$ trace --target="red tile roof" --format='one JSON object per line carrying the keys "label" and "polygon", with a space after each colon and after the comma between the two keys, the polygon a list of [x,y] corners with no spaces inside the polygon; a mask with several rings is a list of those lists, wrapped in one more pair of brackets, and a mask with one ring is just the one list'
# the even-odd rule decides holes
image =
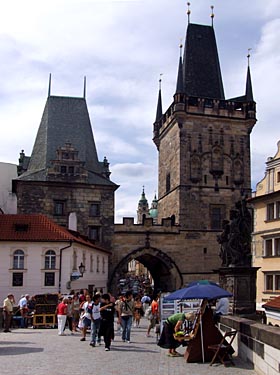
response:
{"label": "red tile roof", "polygon": [[25,241],[42,242],[48,241],[52,242],[63,241],[71,241],[79,243],[101,251],[110,252],[94,244],[86,238],[81,236],[77,232],[72,233],[65,228],[60,226],[44,215],[40,214],[0,214],[0,241]]}
{"label": "red tile roof", "polygon": [[280,296],[276,296],[278,297],[272,299],[266,303],[261,306],[266,309],[266,308],[268,309],[279,310],[280,312]]}

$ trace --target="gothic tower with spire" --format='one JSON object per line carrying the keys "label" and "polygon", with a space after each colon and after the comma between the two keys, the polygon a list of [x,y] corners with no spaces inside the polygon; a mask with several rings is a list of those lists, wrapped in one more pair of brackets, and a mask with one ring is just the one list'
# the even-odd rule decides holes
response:
{"label": "gothic tower with spire", "polygon": [[223,219],[229,218],[229,211],[239,199],[251,195],[250,148],[250,134],[256,122],[256,107],[253,97],[249,63],[248,68],[245,95],[235,98],[225,99],[223,85],[214,30],[213,26],[207,26],[189,23],[187,29],[184,54],[180,53],[176,90],[171,104],[165,113],[162,112],[161,87],[159,91],[158,104],[154,126],[154,136],[153,140],[158,150],[159,156],[158,187],[158,222],[167,217],[175,216],[175,223],[189,231],[210,233],[221,230]]}

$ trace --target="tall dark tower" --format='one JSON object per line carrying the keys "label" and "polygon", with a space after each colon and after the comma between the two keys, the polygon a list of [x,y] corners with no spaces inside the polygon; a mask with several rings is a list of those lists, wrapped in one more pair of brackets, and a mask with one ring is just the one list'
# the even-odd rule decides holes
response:
{"label": "tall dark tower", "polygon": [[175,216],[175,223],[184,229],[210,233],[221,229],[222,220],[229,217],[229,211],[240,198],[251,194],[250,149],[250,134],[256,121],[256,107],[253,96],[249,64],[248,68],[245,95],[225,100],[215,35],[213,27],[188,23],[184,53],[180,55],[176,90],[172,103],[165,113],[162,113],[160,89],[156,119],[154,126],[154,141],[159,153],[159,165],[158,184],[159,188],[158,207],[158,223],[162,218]]}
{"label": "tall dark tower", "polygon": [[19,162],[19,177],[13,181],[13,188],[17,195],[18,213],[43,213],[62,226],[68,226],[70,213],[76,217],[72,222],[72,229],[77,231],[106,246],[110,247],[113,232],[114,218],[114,192],[119,187],[110,180],[109,164],[105,156],[103,161],[99,162],[85,98],[51,96],[49,93],[33,149],[31,157],[27,158],[22,151]]}

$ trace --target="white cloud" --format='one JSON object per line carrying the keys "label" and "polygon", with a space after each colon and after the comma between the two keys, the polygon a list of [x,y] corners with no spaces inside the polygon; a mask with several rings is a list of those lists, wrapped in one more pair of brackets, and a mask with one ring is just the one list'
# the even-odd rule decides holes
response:
{"label": "white cloud", "polygon": [[[116,217],[135,215],[143,184],[150,203],[153,198],[157,182],[157,150],[152,141],[157,99],[159,74],[163,72],[162,91],[164,111],[171,105],[176,83],[180,39],[184,38],[187,24],[186,3],[179,0],[61,0],[15,0],[1,3],[0,22],[0,69],[1,73],[0,92],[0,161],[17,163],[19,152],[23,149],[30,155],[46,100],[48,88],[48,75],[52,72],[52,95],[83,96],[83,77],[87,75],[87,100],[97,148],[100,161],[106,155],[110,163],[113,181],[121,185],[116,194]],[[246,57],[248,48],[252,48],[251,67],[254,95],[257,102],[258,120],[252,134],[252,172],[253,182],[260,180],[264,175],[265,161],[267,157],[274,154],[280,135],[278,130],[279,106],[279,71],[280,13],[279,0],[255,1],[253,5],[251,0],[228,0],[223,2],[214,0],[197,0],[191,4],[191,22],[210,25],[210,6],[214,3],[214,23],[225,89],[227,98],[244,94],[247,64]]]}

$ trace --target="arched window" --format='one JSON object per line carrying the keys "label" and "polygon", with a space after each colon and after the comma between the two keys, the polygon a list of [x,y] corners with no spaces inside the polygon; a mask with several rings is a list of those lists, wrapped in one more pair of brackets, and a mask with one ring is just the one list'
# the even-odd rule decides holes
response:
{"label": "arched window", "polygon": [[48,250],[45,254],[45,269],[55,269],[56,267],[56,255],[55,251],[51,250]]}
{"label": "arched window", "polygon": [[24,269],[24,251],[22,250],[16,250],[13,255],[13,268],[16,269]]}

